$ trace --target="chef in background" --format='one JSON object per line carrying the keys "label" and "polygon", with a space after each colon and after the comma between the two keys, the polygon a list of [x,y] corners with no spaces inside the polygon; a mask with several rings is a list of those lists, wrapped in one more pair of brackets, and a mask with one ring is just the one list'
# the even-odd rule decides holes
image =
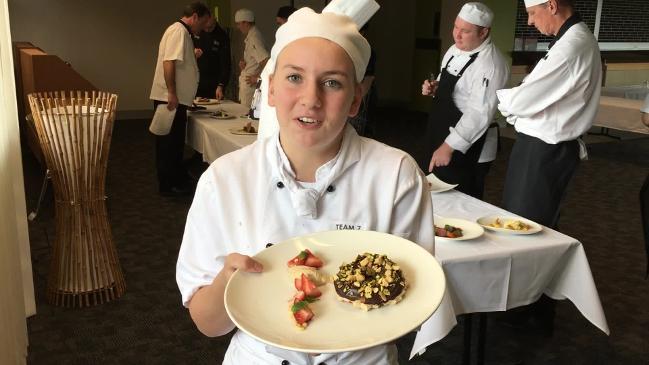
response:
{"label": "chef in background", "polygon": [[[502,54],[491,41],[490,34],[494,13],[485,5],[478,2],[469,2],[462,7],[454,23],[453,34],[455,44],[450,47],[443,58],[441,72],[435,81],[424,80],[421,94],[433,97],[427,129],[425,145],[429,150],[418,159],[422,170],[431,171],[439,178],[448,183],[458,184],[457,190],[481,199],[484,185],[484,176],[489,169],[478,169],[478,162],[486,142],[488,153],[495,150],[498,135],[490,134],[487,142],[487,130],[491,123],[497,107],[496,90],[504,87],[509,77],[509,69]],[[495,160],[495,154],[491,154],[493,158],[485,161]]]}
{"label": "chef in background", "polygon": [[[586,147],[579,138],[591,128],[599,103],[602,75],[600,52],[596,38],[574,9],[574,0],[525,0],[529,25],[534,25],[542,34],[554,37],[546,54],[519,86],[509,89],[498,90],[499,110],[516,129],[517,135],[509,160],[503,195],[503,208],[511,212],[552,228],[557,228],[560,204],[581,158],[586,158]],[[543,295],[538,302],[527,308],[528,320],[541,326],[541,330],[550,336],[553,331],[553,321],[555,314],[555,301]]]}
{"label": "chef in background", "polygon": [[582,155],[585,159],[585,147],[578,137],[589,131],[598,109],[602,74],[600,52],[596,38],[574,9],[572,0],[525,0],[528,17],[528,24],[533,25],[542,33],[554,37],[546,54],[519,86],[509,89],[498,90],[499,110],[516,129],[517,137],[510,156],[505,182],[503,201],[504,209],[552,228],[557,227],[560,203]]}

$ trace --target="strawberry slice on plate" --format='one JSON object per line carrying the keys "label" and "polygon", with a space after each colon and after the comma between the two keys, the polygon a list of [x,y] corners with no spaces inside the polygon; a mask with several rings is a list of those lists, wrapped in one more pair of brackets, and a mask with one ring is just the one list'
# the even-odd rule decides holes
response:
{"label": "strawberry slice on plate", "polygon": [[314,283],[304,274],[302,274],[301,277],[301,289],[297,289],[303,291],[306,295],[307,296],[315,298],[322,296],[320,291]]}
{"label": "strawberry slice on plate", "polygon": [[305,266],[311,266],[309,267],[319,268],[323,266],[323,264],[322,260],[313,254],[310,250],[306,249],[307,256],[304,263]]}
{"label": "strawberry slice on plate", "polygon": [[298,265],[304,265],[308,255],[306,251],[302,251],[296,256],[287,262],[288,267],[290,267]]}
{"label": "strawberry slice on plate", "polygon": [[306,327],[309,321],[313,318],[314,314],[308,305],[308,301],[301,301],[292,305],[291,310],[297,324],[303,327]]}

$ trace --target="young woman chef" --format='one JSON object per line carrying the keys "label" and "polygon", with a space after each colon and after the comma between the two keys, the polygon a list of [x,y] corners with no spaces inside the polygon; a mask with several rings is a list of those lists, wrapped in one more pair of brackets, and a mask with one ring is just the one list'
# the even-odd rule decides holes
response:
{"label": "young woman chef", "polygon": [[[222,336],[235,328],[223,307],[224,286],[235,269],[259,273],[264,268],[250,257],[262,250],[266,245],[313,232],[348,228],[386,232],[407,238],[433,252],[434,241],[432,204],[424,176],[413,159],[404,152],[359,136],[345,121],[357,112],[361,98],[360,81],[363,77],[370,53],[370,47],[349,17],[332,13],[317,14],[305,7],[293,14],[285,25],[279,28],[271,55],[275,65],[269,88],[269,103],[275,107],[280,125],[279,133],[224,156],[214,162],[200,179],[188,217],[177,265],[177,279],[183,302],[200,331],[209,336]],[[233,336],[223,364],[397,364],[395,345],[389,344],[355,352],[313,355],[294,352],[268,346],[239,331]]]}

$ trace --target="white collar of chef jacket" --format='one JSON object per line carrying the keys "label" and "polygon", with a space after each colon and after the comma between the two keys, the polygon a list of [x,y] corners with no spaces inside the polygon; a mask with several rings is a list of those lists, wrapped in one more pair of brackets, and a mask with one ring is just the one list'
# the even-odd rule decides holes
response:
{"label": "white collar of chef jacket", "polygon": [[273,164],[274,175],[288,189],[296,215],[311,219],[316,219],[319,215],[317,209],[319,200],[340,175],[359,160],[361,156],[360,143],[360,139],[355,130],[351,125],[347,124],[345,128],[342,144],[338,153],[334,158],[318,168],[316,171],[316,183],[308,187],[301,187],[295,178],[295,174],[290,165],[288,158],[284,152],[279,141],[279,133],[274,134],[274,143],[268,143],[268,150],[269,162]]}
{"label": "white collar of chef jacket", "polygon": [[459,56],[464,55],[469,56],[475,53],[480,52],[490,45],[491,41],[491,39],[489,35],[484,42],[475,49],[470,51],[465,51],[461,50],[454,45],[452,46],[452,50],[451,54],[455,56]]}

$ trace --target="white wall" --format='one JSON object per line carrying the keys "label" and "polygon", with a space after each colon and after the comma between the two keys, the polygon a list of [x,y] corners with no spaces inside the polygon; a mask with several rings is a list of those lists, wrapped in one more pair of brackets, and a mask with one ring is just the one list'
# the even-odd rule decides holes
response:
{"label": "white wall", "polygon": [[[0,172],[0,221],[0,294],[0,322],[2,329],[0,333],[0,364],[25,364],[27,354],[27,332],[25,316],[26,312],[25,303],[29,301],[33,312],[33,286],[27,229],[20,146],[17,111],[15,100],[15,88],[12,58],[10,33],[8,27],[7,0],[1,0],[0,5],[0,77]],[[20,255],[26,250],[27,257]]]}
{"label": "white wall", "polygon": [[[123,117],[125,111],[152,110],[151,103],[148,99],[160,37],[167,26],[179,17],[186,2],[181,0],[136,1],[130,0],[114,0],[110,2],[75,0],[9,0],[9,6],[12,37],[13,41],[27,41],[71,63],[74,68],[99,88],[119,94],[117,107]],[[402,2],[379,0],[382,8],[372,21],[368,37],[377,54],[377,81],[379,85],[379,97],[388,101],[406,102],[410,97],[412,62],[414,51],[414,25],[412,21],[416,2]],[[242,7],[247,7],[256,12],[258,26],[264,35],[268,48],[272,45],[276,29],[275,16],[278,7],[290,3],[286,0],[231,0],[230,6],[232,13]],[[232,34],[233,56],[237,62],[241,55],[241,35],[234,28]],[[296,7],[309,6],[321,11],[324,6],[324,0],[295,0]]]}
{"label": "white wall", "polygon": [[70,62],[75,69],[98,88],[119,94],[118,110],[153,109],[148,98],[156,60],[158,43],[166,27],[181,16],[184,2],[176,0],[141,1],[113,0],[109,2],[74,0],[57,1],[45,0],[9,0],[9,6],[12,37],[13,41],[27,41],[51,54],[57,55],[64,60]]}

